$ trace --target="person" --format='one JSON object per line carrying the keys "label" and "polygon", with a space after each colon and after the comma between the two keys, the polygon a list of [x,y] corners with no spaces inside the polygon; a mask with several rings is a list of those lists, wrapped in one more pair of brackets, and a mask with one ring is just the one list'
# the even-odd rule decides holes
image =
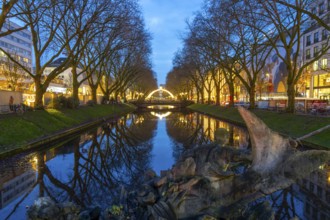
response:
{"label": "person", "polygon": [[9,105],[10,111],[14,111],[14,100],[13,96],[10,96],[9,103]]}

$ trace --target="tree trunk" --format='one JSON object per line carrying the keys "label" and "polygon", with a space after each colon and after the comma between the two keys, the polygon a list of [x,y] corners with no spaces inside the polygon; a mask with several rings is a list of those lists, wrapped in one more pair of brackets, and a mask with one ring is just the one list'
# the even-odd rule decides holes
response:
{"label": "tree trunk", "polygon": [[92,101],[96,104],[97,104],[97,87],[93,86],[91,88]]}
{"label": "tree trunk", "polygon": [[294,84],[290,84],[292,85],[288,85],[287,94],[288,98],[287,109],[286,111],[289,113],[294,113],[295,107],[295,91]]}
{"label": "tree trunk", "polygon": [[208,95],[208,104],[211,104],[211,90],[209,90],[207,91]]}
{"label": "tree trunk", "polygon": [[75,109],[78,105],[75,104],[79,103],[79,84],[78,80],[77,71],[76,67],[72,67],[71,74],[72,72],[72,96],[74,104]]}
{"label": "tree trunk", "polygon": [[255,109],[255,86],[253,85],[252,84],[249,90],[248,90],[250,98],[249,96],[250,107],[248,108],[252,109]]}
{"label": "tree trunk", "polygon": [[204,91],[205,90],[201,89],[201,103],[204,104],[205,99],[204,95]]}
{"label": "tree trunk", "polygon": [[229,102],[229,106],[233,107],[234,105],[234,98],[235,92],[234,85],[230,83],[229,85],[228,83],[229,90],[229,94],[230,96],[229,99],[230,97]]}
{"label": "tree trunk", "polygon": [[216,88],[216,105],[220,105],[220,88],[218,86],[214,87]]}
{"label": "tree trunk", "polygon": [[43,85],[41,84],[40,77],[36,78],[35,79],[35,105],[35,109],[44,109],[43,102],[43,96],[45,91],[43,89]]}

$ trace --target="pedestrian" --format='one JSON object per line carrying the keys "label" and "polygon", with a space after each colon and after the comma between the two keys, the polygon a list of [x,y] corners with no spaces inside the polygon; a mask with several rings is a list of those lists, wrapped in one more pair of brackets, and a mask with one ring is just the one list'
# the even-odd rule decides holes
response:
{"label": "pedestrian", "polygon": [[10,96],[9,103],[9,105],[10,111],[14,111],[14,100],[13,96]]}

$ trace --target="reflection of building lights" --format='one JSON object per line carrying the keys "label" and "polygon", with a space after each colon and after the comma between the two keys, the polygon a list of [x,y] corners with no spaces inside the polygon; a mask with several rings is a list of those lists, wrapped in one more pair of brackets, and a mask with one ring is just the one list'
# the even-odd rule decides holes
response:
{"label": "reflection of building lights", "polygon": [[327,180],[329,185],[330,183],[330,172],[328,172],[328,179]]}
{"label": "reflection of building lights", "polygon": [[135,120],[135,124],[138,124],[143,122],[144,120],[144,118],[143,117],[139,117]]}
{"label": "reflection of building lights", "polygon": [[33,170],[37,171],[38,169],[38,160],[37,156],[34,156],[30,161],[31,165]]}
{"label": "reflection of building lights", "polygon": [[180,117],[179,120],[181,123],[187,123],[187,121],[184,117]]}
{"label": "reflection of building lights", "polygon": [[160,113],[151,112],[152,115],[157,117],[161,120],[166,117],[172,114],[170,113],[172,112]]}

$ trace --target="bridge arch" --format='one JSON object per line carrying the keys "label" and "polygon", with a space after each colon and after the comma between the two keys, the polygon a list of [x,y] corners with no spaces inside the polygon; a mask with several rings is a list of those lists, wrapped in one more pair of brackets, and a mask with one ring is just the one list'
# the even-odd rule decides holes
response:
{"label": "bridge arch", "polygon": [[161,87],[160,88],[155,90],[148,94],[149,95],[145,98],[148,99],[152,96],[152,95],[156,93],[156,92],[163,91],[170,95],[173,99],[175,99],[174,95],[169,91]]}

